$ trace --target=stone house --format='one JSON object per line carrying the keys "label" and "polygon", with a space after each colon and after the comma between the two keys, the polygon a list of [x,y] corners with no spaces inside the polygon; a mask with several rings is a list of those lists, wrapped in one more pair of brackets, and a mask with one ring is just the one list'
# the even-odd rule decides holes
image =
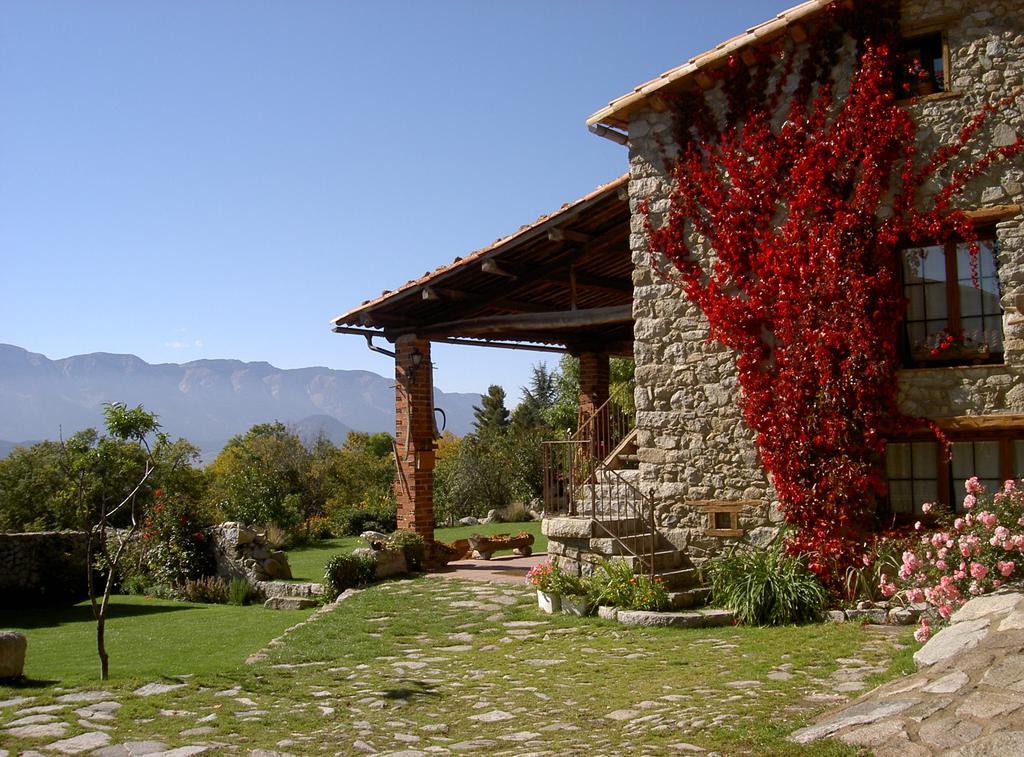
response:
{"label": "stone house", "polygon": [[[813,25],[830,4],[827,0],[809,0],[617,98],[588,119],[590,131],[626,146],[629,174],[501,241],[338,317],[337,331],[382,335],[396,343],[398,385],[398,442],[402,473],[398,488],[405,525],[427,533],[433,421],[429,387],[429,341],[433,339],[564,350],[580,356],[584,374],[581,418],[602,407],[607,397],[607,355],[631,355],[636,361],[636,429],[629,455],[639,461],[637,472],[613,471],[590,488],[591,503],[608,489],[616,507],[593,507],[545,522],[552,550],[563,562],[583,568],[597,554],[621,554],[656,572],[685,577],[693,563],[740,539],[764,545],[775,537],[780,519],[772,489],[738,408],[734,355],[707,340],[708,326],[698,309],[650,271],[643,201],[654,216],[665,209],[668,184],[662,156],[673,149],[671,97],[682,89],[700,87],[712,101],[720,84],[709,73],[730,61],[746,61],[758,47],[774,42],[794,51],[815,43]],[[953,441],[950,461],[926,432],[890,440],[886,463],[890,492],[886,506],[894,519],[914,519],[926,500],[956,504],[957,482],[975,473],[987,484],[1024,475],[1024,265],[1024,167],[1018,157],[972,180],[957,201],[975,222],[981,242],[977,287],[972,280],[965,246],[952,244],[904,255],[904,292],[908,300],[903,367],[899,374],[899,403],[905,414],[933,419]],[[1008,95],[1024,83],[1024,0],[904,0],[900,5],[901,35],[923,72],[905,101],[920,125],[920,142],[925,152],[949,141],[983,104]],[[1019,99],[985,127],[967,159],[1014,142],[1024,123]],[[934,340],[954,328],[967,339],[961,350],[933,355]],[[848,80],[853,58],[848,46],[839,66]],[[621,490],[636,491],[623,511]]]}

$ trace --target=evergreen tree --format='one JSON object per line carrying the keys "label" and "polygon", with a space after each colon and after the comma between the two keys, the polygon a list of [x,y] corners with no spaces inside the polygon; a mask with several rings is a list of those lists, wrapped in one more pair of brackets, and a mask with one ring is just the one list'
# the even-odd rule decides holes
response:
{"label": "evergreen tree", "polygon": [[487,394],[483,396],[480,406],[474,406],[474,434],[480,438],[492,438],[502,435],[508,428],[510,421],[510,414],[505,404],[506,394],[503,388],[497,385],[490,385]]}

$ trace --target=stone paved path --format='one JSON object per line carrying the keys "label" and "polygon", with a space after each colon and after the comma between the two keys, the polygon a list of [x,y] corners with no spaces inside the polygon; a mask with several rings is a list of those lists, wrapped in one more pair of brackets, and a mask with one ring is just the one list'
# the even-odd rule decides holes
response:
{"label": "stone paved path", "polygon": [[832,736],[848,744],[870,748],[877,757],[913,757],[936,754],[1003,757],[1024,756],[1024,594],[1009,592],[973,599],[952,616],[951,625],[938,633],[914,655],[920,671],[909,677],[886,684],[793,734],[793,740],[801,744]]}
{"label": "stone paved path", "polygon": [[[371,754],[606,755],[704,752],[709,732],[733,729],[738,734],[783,702],[778,717],[800,717],[859,694],[869,677],[884,670],[899,640],[887,629],[867,630],[834,671],[832,661],[801,656],[802,650],[774,654],[772,665],[749,668],[738,629],[678,630],[629,629],[598,620],[545,616],[536,609],[534,594],[520,585],[427,579],[388,582],[365,591],[303,627],[243,672],[197,678],[186,676],[121,685],[27,693],[0,700],[0,755],[96,754],[105,757],[230,753],[271,757],[276,754]],[[360,617],[360,651],[348,652],[343,643],[335,660],[303,659],[301,649],[315,629],[323,636],[361,607],[381,608]],[[403,613],[405,599],[429,608],[431,623],[410,623]],[[699,685],[679,685],[674,665],[700,665]],[[363,653],[379,639],[380,649],[368,657]],[[815,629],[815,633],[846,633],[850,631]]]}

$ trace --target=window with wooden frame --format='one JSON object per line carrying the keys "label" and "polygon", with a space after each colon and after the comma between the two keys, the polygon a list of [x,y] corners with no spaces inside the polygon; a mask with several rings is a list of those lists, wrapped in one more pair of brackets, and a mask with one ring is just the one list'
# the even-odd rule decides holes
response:
{"label": "window with wooden frame", "polygon": [[888,508],[897,520],[910,520],[922,513],[921,506],[927,502],[945,504],[955,511],[961,511],[964,493],[963,482],[976,475],[989,493],[1000,489],[1005,480],[1024,477],[1024,438],[1019,431],[993,431],[973,434],[962,433],[950,434],[951,454],[949,460],[945,459],[941,445],[932,438],[923,437],[889,442],[886,449],[886,471],[889,485]]}
{"label": "window with wooden frame", "polygon": [[987,231],[979,237],[977,258],[972,258],[969,245],[963,242],[910,248],[901,250],[903,292],[908,302],[904,326],[905,362],[906,367],[1001,363],[1003,359],[1003,339],[1001,293],[998,269],[998,246],[993,232]]}
{"label": "window with wooden frame", "polygon": [[949,49],[946,33],[940,29],[908,34],[903,37],[899,68],[896,73],[897,98],[906,98],[932,95],[949,91]]}

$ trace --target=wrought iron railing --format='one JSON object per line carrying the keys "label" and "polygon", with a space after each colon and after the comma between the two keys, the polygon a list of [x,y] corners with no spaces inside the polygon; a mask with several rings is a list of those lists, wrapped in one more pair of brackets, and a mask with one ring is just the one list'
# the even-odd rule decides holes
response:
{"label": "wrought iron railing", "polygon": [[635,426],[635,415],[616,396],[611,398],[587,417],[581,417],[578,431],[567,440],[543,442],[543,499],[546,513],[590,518],[596,525],[596,530],[617,542],[620,553],[634,557],[635,570],[654,575],[657,537],[654,521],[653,493],[647,494],[617,471],[609,467],[610,457]]}

